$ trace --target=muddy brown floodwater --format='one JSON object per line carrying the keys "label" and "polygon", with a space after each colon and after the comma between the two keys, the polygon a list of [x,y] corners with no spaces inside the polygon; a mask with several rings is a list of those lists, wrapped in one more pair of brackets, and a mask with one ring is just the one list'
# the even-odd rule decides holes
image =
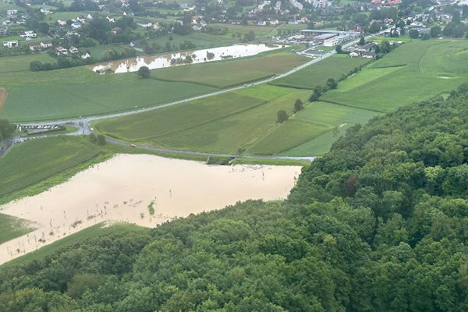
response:
{"label": "muddy brown floodwater", "polygon": [[[95,224],[105,221],[123,221],[147,227],[152,227],[175,218],[217,209],[249,199],[277,200],[286,198],[302,168],[295,166],[261,166],[255,165],[215,166],[193,161],[171,159],[150,155],[132,155],[122,154],[79,173],[66,182],[40,194],[15,201],[0,207],[2,213],[36,222],[37,230],[0,245],[0,264],[9,261]],[[148,206],[153,202],[154,214],[150,215]]]}

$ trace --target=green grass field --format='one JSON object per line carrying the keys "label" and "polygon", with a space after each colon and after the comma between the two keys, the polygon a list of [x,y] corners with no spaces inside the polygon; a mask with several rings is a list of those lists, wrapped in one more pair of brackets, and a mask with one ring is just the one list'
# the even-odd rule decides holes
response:
{"label": "green grass field", "polygon": [[26,220],[21,219],[6,215],[0,213],[0,244],[26,234],[34,230],[33,226]]}
{"label": "green grass field", "polygon": [[367,67],[364,71],[358,73],[341,84],[338,89],[327,93],[320,99],[324,101],[382,112],[390,112],[399,107],[415,102],[429,99],[440,94],[448,93],[462,83],[468,81],[467,53],[468,41],[447,41],[431,40],[429,41],[415,41],[406,43],[383,58]]}
{"label": "green grass field", "polygon": [[84,67],[38,72],[23,71],[11,73],[0,73],[0,86],[8,88],[9,94],[5,107],[0,113],[0,118],[5,118],[14,121],[30,121],[77,117],[129,110],[136,106],[141,107],[156,105],[211,92],[214,88],[197,84],[166,82],[153,79],[141,79],[134,73],[111,75],[99,75]]}
{"label": "green grass field", "polygon": [[226,94],[150,112],[117,119],[101,121],[95,125],[98,130],[104,133],[133,142],[146,143],[154,146],[184,150],[193,150],[211,152],[238,153],[239,149],[246,150],[277,127],[276,118],[277,111],[283,109],[292,114],[294,101],[299,98],[304,101],[309,95],[309,91],[291,89],[265,85],[263,85]]}
{"label": "green grass field", "polygon": [[284,51],[284,52],[271,53],[264,55],[247,58],[236,59],[202,64],[197,64],[186,66],[182,66],[153,70],[152,74],[155,78],[167,81],[180,81],[200,84],[215,87],[224,88],[266,78],[286,71],[302,64],[309,59],[293,53]]}
{"label": "green grass field", "polygon": [[3,157],[0,160],[0,203],[8,202],[10,200],[21,196],[35,194],[63,181],[83,167],[86,167],[94,161],[102,159],[103,155],[103,151],[96,145],[90,143],[85,138],[60,136],[44,139],[33,140],[17,145]]}
{"label": "green grass field", "polygon": [[[346,129],[357,124],[363,124],[372,118],[376,116],[382,115],[382,113],[356,108],[324,102],[311,102],[302,111],[295,115],[294,119],[304,121],[325,125],[329,131],[313,135],[310,140],[306,141],[301,144],[297,145],[286,151],[278,154],[285,156],[304,156],[308,155],[315,156],[319,156],[328,152],[332,144],[337,138],[345,133]],[[273,136],[270,141],[274,141],[275,137]]]}
{"label": "green grass field", "polygon": [[0,57],[0,75],[7,73],[11,73],[25,71],[29,71],[29,64],[34,61],[49,62],[55,62],[55,59],[51,57],[47,54],[33,54],[29,55],[14,56],[4,57]]}
{"label": "green grass field", "polygon": [[335,55],[324,60],[307,67],[293,74],[270,83],[276,85],[296,88],[311,89],[318,85],[325,85],[327,78],[333,78],[338,79],[344,74],[348,74],[353,69],[369,62],[369,59],[355,58],[351,58],[345,55]]}
{"label": "green grass field", "polygon": [[104,223],[100,223],[68,236],[57,241],[49,245],[43,247],[33,252],[27,254],[4,264],[1,266],[3,267],[15,265],[20,265],[32,261],[40,261],[56,252],[79,243],[83,243],[84,241],[98,237],[102,235],[115,234],[123,234],[132,232],[149,233],[150,229],[141,227],[135,225],[123,223],[116,223],[108,226]]}

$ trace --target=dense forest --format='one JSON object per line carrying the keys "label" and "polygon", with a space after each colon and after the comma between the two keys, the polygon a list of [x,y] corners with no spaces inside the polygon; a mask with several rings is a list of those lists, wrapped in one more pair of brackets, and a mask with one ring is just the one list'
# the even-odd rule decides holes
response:
{"label": "dense forest", "polygon": [[406,107],[385,116],[373,119],[365,126],[355,126],[336,142],[329,153],[306,167],[286,202],[249,201],[214,212],[197,215],[167,223],[147,233],[105,235],[65,249],[41,261],[0,269],[0,311],[79,311],[83,312],[126,311],[347,311],[468,311],[468,250],[465,243],[468,235],[468,86],[462,86],[446,99],[438,98]]}

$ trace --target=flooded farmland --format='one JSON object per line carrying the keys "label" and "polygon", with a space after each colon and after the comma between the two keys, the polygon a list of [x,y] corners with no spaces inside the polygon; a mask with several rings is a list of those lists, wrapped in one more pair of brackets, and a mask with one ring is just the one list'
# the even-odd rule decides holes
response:
{"label": "flooded farmland", "polygon": [[53,187],[48,191],[7,204],[0,207],[2,213],[36,222],[37,230],[0,245],[0,264],[18,257],[95,224],[105,221],[123,221],[147,227],[152,227],[175,218],[217,209],[249,199],[277,200],[286,198],[302,168],[295,166],[261,166],[257,165],[215,166],[193,161],[169,159],[151,155],[124,155],[116,156],[109,160],[79,173],[63,184]]}
{"label": "flooded farmland", "polygon": [[[109,69],[116,73],[136,72],[141,66],[146,66],[150,69],[167,68],[167,67],[200,63],[223,60],[223,59],[236,58],[256,55],[262,52],[278,49],[281,47],[279,46],[268,46],[264,44],[249,44],[245,45],[237,45],[199,50],[186,52],[176,53],[159,56],[150,56],[130,58],[126,59],[101,63],[93,67],[93,71],[98,72]],[[187,57],[189,57],[191,61],[187,63]]]}

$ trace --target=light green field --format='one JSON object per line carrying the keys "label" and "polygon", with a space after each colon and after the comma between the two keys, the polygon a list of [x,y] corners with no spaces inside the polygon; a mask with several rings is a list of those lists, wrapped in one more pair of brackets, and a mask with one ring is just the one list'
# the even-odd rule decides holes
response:
{"label": "light green field", "polygon": [[333,142],[339,137],[345,134],[346,129],[357,124],[363,124],[372,118],[376,116],[382,115],[382,113],[356,108],[339,105],[323,102],[312,102],[307,105],[304,110],[295,115],[295,119],[305,121],[326,125],[329,131],[315,136],[309,140],[286,151],[279,154],[286,156],[319,156],[328,152]]}
{"label": "light green field", "polygon": [[329,125],[321,124],[293,118],[292,118],[275,129],[271,133],[264,137],[251,147],[247,151],[253,154],[276,154],[283,152],[307,142],[316,137],[331,130],[333,127]]}
{"label": "light green field", "polygon": [[468,81],[467,62],[468,52],[468,42],[464,41],[415,41],[406,43],[389,54],[382,59],[374,63],[363,71],[358,73],[341,84],[338,89],[327,93],[320,100],[382,112],[390,112],[399,107],[418,101],[426,100],[443,93],[448,93],[462,83]]}
{"label": "light green field", "polygon": [[307,67],[289,76],[271,82],[271,84],[282,86],[307,89],[312,89],[318,85],[325,85],[328,78],[339,79],[343,74],[347,74],[352,70],[369,62],[369,60],[360,58],[351,58],[345,55],[335,55],[324,60]]}
{"label": "light green field", "polygon": [[148,233],[150,229],[137,226],[132,224],[118,223],[108,226],[104,223],[100,223],[85,229],[77,233],[70,235],[51,244],[6,263],[1,266],[4,267],[23,264],[32,261],[40,261],[56,252],[68,247],[81,243],[89,239],[96,238],[103,235],[114,234],[123,234],[133,232],[144,233]]}
{"label": "light green field", "polygon": [[287,52],[281,52],[272,54],[244,59],[238,59],[202,64],[197,64],[186,66],[182,66],[153,70],[152,74],[155,78],[168,81],[180,81],[196,83],[216,87],[223,88],[262,79],[287,71],[287,70],[300,65],[307,61],[308,59],[293,53]]}
{"label": "light green field", "polygon": [[30,225],[28,221],[17,218],[2,214],[0,214],[0,244],[6,242],[15,238],[27,234],[35,229]]}
{"label": "light green field", "polygon": [[[92,144],[83,138],[75,137],[67,137],[63,136],[44,139],[37,139],[22,143],[12,148],[5,156],[0,159],[0,202],[6,202],[13,198],[18,197],[18,192],[23,191],[29,187],[30,189],[22,195],[34,194],[44,190],[64,179],[64,176],[56,176],[71,169],[76,170],[81,166],[86,165],[102,157],[102,152],[97,145]],[[50,180],[51,176],[55,179]]]}
{"label": "light green field", "polygon": [[241,149],[247,149],[279,126],[276,122],[277,111],[283,109],[292,114],[294,101],[299,98],[305,101],[311,92],[307,91],[263,85],[226,94],[150,112],[117,119],[98,122],[95,127],[100,131],[113,136],[134,142],[147,143],[153,146],[184,150],[227,153],[236,153]]}
{"label": "light green field", "polygon": [[55,62],[55,59],[51,57],[47,54],[32,54],[30,55],[13,56],[5,57],[0,57],[0,77],[4,73],[23,71],[29,71],[29,64],[34,61],[49,62]]}

